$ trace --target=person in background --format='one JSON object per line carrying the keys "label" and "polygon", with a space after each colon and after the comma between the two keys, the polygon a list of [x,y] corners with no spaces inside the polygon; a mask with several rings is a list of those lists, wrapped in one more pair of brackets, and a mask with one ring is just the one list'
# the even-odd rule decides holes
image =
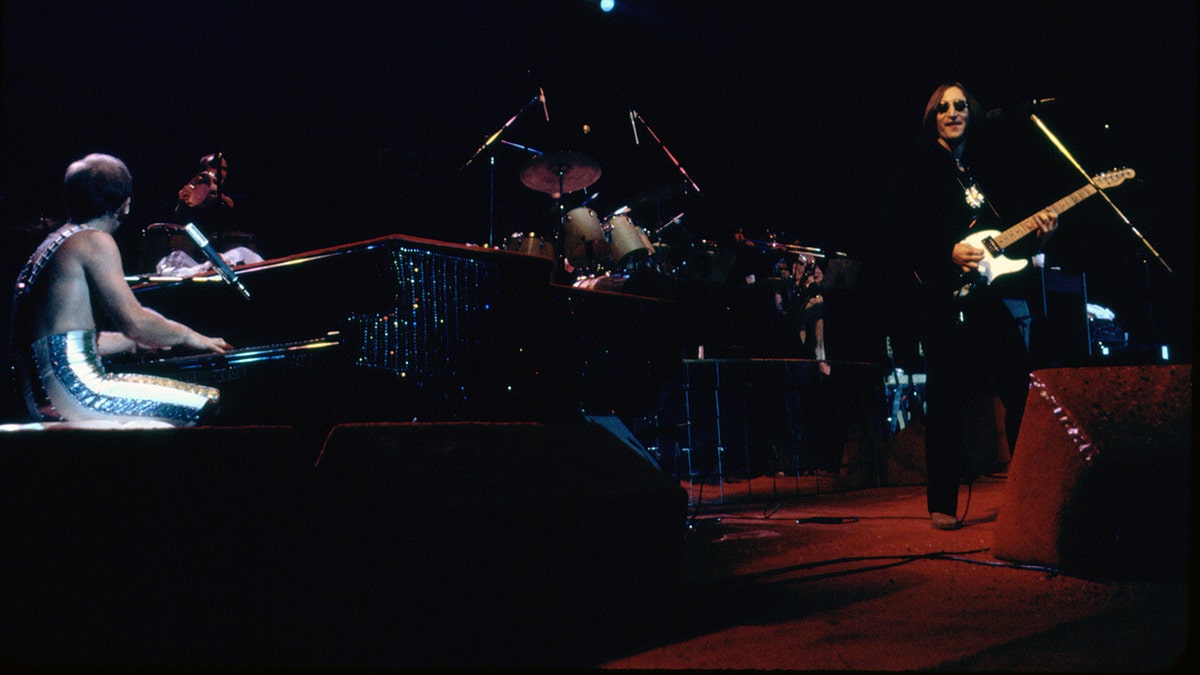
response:
{"label": "person in background", "polygon": [[824,276],[815,256],[801,253],[783,265],[780,271],[780,281],[774,294],[775,311],[782,338],[782,355],[789,359],[785,364],[785,408],[789,438],[798,472],[832,474],[838,470],[841,459],[841,448],[835,443],[830,406],[830,378],[832,367],[826,356],[824,298],[820,289]]}

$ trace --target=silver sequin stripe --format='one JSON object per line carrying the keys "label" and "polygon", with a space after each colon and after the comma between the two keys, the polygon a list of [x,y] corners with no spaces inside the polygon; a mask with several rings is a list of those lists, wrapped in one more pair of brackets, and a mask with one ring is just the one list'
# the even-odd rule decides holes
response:
{"label": "silver sequin stripe", "polygon": [[[215,404],[219,397],[219,391],[213,388],[156,376],[137,374],[105,374],[95,347],[94,333],[90,331],[73,331],[47,337],[54,376],[74,400],[87,409],[113,416],[163,418],[195,423],[208,405]],[[192,406],[147,398],[145,389],[140,392],[144,396],[124,396],[103,394],[94,390],[79,372],[100,377],[105,381],[159,387],[172,392],[184,392],[204,399],[208,404]]]}

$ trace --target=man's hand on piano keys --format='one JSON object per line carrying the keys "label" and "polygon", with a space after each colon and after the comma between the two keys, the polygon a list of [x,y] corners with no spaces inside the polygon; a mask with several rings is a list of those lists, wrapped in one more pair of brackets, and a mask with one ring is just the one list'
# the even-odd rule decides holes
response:
{"label": "man's hand on piano keys", "polygon": [[198,351],[212,352],[223,354],[227,351],[233,349],[233,346],[220,337],[209,337],[190,330],[183,345]]}

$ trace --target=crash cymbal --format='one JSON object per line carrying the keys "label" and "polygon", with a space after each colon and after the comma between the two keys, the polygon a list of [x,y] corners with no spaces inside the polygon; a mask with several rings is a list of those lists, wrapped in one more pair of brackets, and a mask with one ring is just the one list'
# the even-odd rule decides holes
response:
{"label": "crash cymbal", "polygon": [[600,164],[593,159],[579,153],[567,151],[540,155],[529,162],[520,172],[521,182],[531,189],[549,194],[558,199],[563,194],[586,188],[595,182],[601,175]]}

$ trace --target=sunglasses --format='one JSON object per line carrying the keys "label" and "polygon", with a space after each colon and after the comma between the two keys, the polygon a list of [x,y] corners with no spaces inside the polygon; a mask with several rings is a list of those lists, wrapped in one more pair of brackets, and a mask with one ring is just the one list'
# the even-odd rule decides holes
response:
{"label": "sunglasses", "polygon": [[[953,106],[956,111],[961,112],[965,110],[968,106],[967,101],[959,99],[953,102]],[[936,106],[936,111],[939,113],[944,113],[948,111],[951,104],[949,102],[943,101]]]}

